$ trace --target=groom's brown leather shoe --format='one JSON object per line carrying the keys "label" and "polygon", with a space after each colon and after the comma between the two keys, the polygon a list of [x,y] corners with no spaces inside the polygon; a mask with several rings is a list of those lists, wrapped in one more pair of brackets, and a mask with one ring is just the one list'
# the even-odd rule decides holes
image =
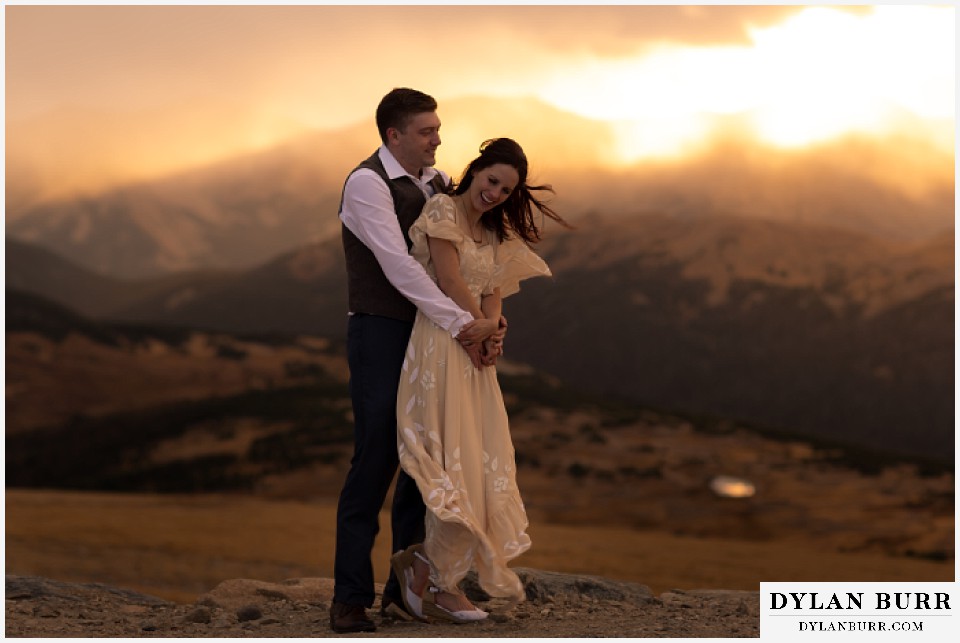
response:
{"label": "groom's brown leather shoe", "polygon": [[333,602],[330,609],[330,626],[333,631],[339,633],[368,632],[372,632],[376,631],[376,625],[367,615],[364,607],[359,605],[351,605],[335,602]]}

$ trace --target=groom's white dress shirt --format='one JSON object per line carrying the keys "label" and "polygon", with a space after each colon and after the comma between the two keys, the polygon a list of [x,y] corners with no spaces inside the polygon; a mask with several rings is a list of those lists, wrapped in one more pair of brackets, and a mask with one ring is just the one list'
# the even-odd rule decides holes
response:
{"label": "groom's white dress shirt", "polygon": [[[456,338],[464,324],[475,319],[471,314],[463,310],[441,291],[418,262],[410,256],[394,209],[392,196],[386,184],[374,171],[363,168],[354,172],[346,181],[340,218],[345,226],[372,251],[390,283],[432,321]],[[434,194],[429,182],[439,173],[447,184],[450,177],[434,168],[424,168],[421,177],[409,175],[384,145],[377,151],[388,177],[392,179],[407,175],[418,185],[428,199]]]}

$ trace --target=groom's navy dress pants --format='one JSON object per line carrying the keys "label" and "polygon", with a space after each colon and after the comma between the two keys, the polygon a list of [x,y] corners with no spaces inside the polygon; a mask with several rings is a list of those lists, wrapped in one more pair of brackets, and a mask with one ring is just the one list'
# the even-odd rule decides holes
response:
{"label": "groom's navy dress pants", "polygon": [[[350,373],[350,389],[355,419],[355,451],[338,504],[336,544],[334,601],[370,608],[375,597],[371,556],[375,538],[379,530],[379,515],[398,465],[396,411],[397,390],[403,361],[413,324],[376,315],[354,314],[349,318],[347,348]],[[423,540],[425,507],[415,482],[401,470],[397,482],[392,507],[393,553]],[[400,587],[392,570],[383,593],[400,601]]]}

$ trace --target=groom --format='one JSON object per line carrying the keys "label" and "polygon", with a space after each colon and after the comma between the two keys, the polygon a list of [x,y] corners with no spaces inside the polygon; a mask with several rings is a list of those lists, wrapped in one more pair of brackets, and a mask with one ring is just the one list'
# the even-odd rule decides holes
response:
{"label": "groom", "polygon": [[[347,347],[355,428],[354,454],[338,504],[334,596],[330,612],[331,628],[337,633],[375,631],[376,627],[365,611],[375,600],[371,553],[379,527],[378,517],[398,464],[396,429],[396,395],[403,360],[417,308],[459,341],[479,369],[482,345],[472,333],[473,317],[440,291],[421,265],[408,254],[411,243],[407,232],[431,195],[444,191],[450,178],[434,168],[436,148],[441,144],[436,100],[424,93],[401,87],[384,96],[376,109],[376,122],[383,145],[351,172],[345,183],[339,212],[348,281],[349,313]],[[425,507],[415,482],[400,470],[392,504],[393,552],[423,540]],[[382,597],[382,614],[406,617],[396,576],[391,572]]]}

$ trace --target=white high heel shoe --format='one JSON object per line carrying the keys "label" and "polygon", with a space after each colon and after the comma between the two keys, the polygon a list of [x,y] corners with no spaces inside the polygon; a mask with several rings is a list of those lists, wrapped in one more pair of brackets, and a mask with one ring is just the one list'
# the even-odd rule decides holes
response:
{"label": "white high heel shoe", "polygon": [[[451,611],[437,603],[437,597],[443,590],[434,586],[430,586],[428,592],[421,599],[421,614],[425,617],[461,624],[483,620],[489,616],[488,612],[479,609]],[[434,568],[431,562],[417,550],[412,554],[429,565],[432,573]]]}
{"label": "white high heel shoe", "polygon": [[479,609],[452,611],[447,609],[437,603],[437,595],[444,590],[431,586],[423,599],[422,605],[423,613],[427,617],[439,619],[459,624],[480,621],[488,617],[488,612]]}

